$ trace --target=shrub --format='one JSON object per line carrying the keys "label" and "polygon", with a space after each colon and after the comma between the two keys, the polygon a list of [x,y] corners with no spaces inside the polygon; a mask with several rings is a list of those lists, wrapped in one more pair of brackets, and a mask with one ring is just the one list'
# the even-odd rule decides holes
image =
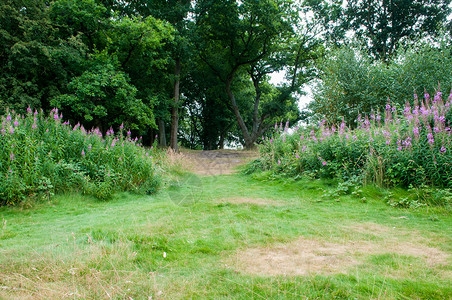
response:
{"label": "shrub", "polygon": [[405,187],[426,185],[444,188],[452,188],[452,170],[451,123],[447,116],[451,115],[452,93],[447,100],[443,101],[441,92],[438,91],[433,99],[426,93],[422,102],[415,98],[413,108],[408,102],[402,110],[388,103],[383,114],[375,111],[370,116],[358,117],[357,121],[358,127],[351,130],[344,121],[338,126],[327,124],[325,120],[321,121],[318,126],[309,128],[297,128],[293,133],[289,133],[288,126],[284,129],[280,126],[275,125],[275,134],[260,147],[261,158],[249,166],[248,173],[257,170],[270,170],[274,173],[289,176],[304,174],[317,177],[338,178],[343,181],[360,178],[361,182],[371,182],[390,187],[398,186]]}
{"label": "shrub", "polygon": [[383,110],[388,97],[402,107],[406,99],[415,93],[423,93],[425,89],[432,95],[438,85],[449,88],[452,84],[452,59],[451,50],[443,44],[437,47],[429,44],[422,44],[415,47],[399,51],[397,57],[386,64],[379,62],[373,62],[369,60],[367,55],[355,49],[349,48],[342,48],[332,52],[320,65],[320,80],[314,95],[315,101],[309,105],[316,117],[325,119],[329,122],[339,122],[343,116],[348,125],[356,126],[355,121],[359,113],[370,115],[373,108]]}
{"label": "shrub", "polygon": [[1,117],[0,148],[0,205],[13,205],[26,198],[48,198],[57,193],[72,191],[76,191],[95,196],[101,199],[108,199],[116,191],[127,191],[146,194],[155,192],[159,185],[159,176],[156,171],[156,161],[155,156],[161,155],[153,149],[147,150],[141,146],[137,138],[132,139],[129,132],[125,135],[122,126],[116,135],[111,128],[104,137],[98,129],[87,131],[78,124],[73,127],[67,122],[63,122],[62,118],[57,109],[52,110],[49,117],[44,117],[43,113],[33,112],[28,108],[28,113],[24,116],[11,112]]}

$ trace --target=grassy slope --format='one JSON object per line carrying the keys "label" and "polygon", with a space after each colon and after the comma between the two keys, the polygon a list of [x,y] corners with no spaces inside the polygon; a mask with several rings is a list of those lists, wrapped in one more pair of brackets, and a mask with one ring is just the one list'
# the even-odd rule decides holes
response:
{"label": "grassy slope", "polygon": [[[383,232],[373,235],[349,230],[356,223],[373,223],[411,234],[398,237],[408,240],[415,236],[423,239],[427,245],[452,254],[452,217],[447,211],[439,209],[405,210],[392,208],[382,202],[380,192],[369,187],[365,191],[368,201],[364,203],[347,196],[338,201],[319,200],[325,185],[319,181],[290,183],[257,181],[240,175],[201,177],[188,175],[175,185],[153,197],[144,197],[121,194],[108,203],[78,196],[58,196],[52,202],[38,205],[30,209],[0,208],[0,298],[60,298],[64,296],[74,298],[129,298],[137,299],[160,298],[219,298],[223,297],[246,298],[360,298],[429,298],[445,299],[452,297],[451,276],[450,257],[448,266],[431,266],[418,257],[394,254],[370,254],[362,264],[353,267],[345,274],[294,276],[265,276],[251,275],[237,270],[233,263],[237,250],[292,241],[300,237],[337,242],[365,240],[374,240],[377,244],[393,237],[394,232]],[[270,199],[281,205],[232,204],[221,200],[228,198],[251,198]]]}

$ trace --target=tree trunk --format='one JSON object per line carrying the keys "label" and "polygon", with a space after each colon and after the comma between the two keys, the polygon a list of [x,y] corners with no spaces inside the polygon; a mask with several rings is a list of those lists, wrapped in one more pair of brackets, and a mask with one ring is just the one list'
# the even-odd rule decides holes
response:
{"label": "tree trunk", "polygon": [[172,110],[171,115],[171,127],[170,146],[174,151],[178,151],[177,135],[178,133],[178,120],[179,118],[178,113],[180,93],[180,83],[181,63],[180,58],[177,58],[175,62],[175,71],[174,94]]}
{"label": "tree trunk", "polygon": [[224,149],[224,142],[225,140],[223,132],[220,136],[219,142],[218,144],[218,148],[220,149]]}
{"label": "tree trunk", "polygon": [[165,127],[165,123],[162,118],[161,120],[160,118],[159,122],[159,126],[158,124],[159,130],[159,144],[161,147],[165,147],[167,146],[166,135]]}
{"label": "tree trunk", "polygon": [[241,115],[234,95],[231,89],[232,81],[232,76],[226,80],[226,91],[230,100],[232,109],[237,120],[239,126],[242,132],[244,140],[245,140],[245,148],[250,149],[248,148],[253,148],[254,144],[256,140],[250,135],[245,123]]}

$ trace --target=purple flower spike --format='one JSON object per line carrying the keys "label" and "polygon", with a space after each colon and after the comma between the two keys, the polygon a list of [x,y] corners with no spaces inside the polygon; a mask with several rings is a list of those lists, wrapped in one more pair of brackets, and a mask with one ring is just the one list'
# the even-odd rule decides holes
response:
{"label": "purple flower spike", "polygon": [[84,156],[85,156],[85,153],[83,149],[82,148],[81,155]]}
{"label": "purple flower spike", "polygon": [[15,156],[13,152],[11,150],[10,157],[10,161],[14,161],[15,160]]}
{"label": "purple flower spike", "polygon": [[446,149],[443,145],[440,150],[440,153],[444,154],[446,151]]}
{"label": "purple flower spike", "polygon": [[7,121],[11,121],[11,116],[12,115],[8,114],[6,120]]}
{"label": "purple flower spike", "polygon": [[31,110],[30,106],[28,106],[27,111],[28,114],[31,114],[32,112],[32,108]]}
{"label": "purple flower spike", "polygon": [[441,100],[442,96],[442,94],[439,90],[435,95],[434,99],[434,103],[435,103]]}

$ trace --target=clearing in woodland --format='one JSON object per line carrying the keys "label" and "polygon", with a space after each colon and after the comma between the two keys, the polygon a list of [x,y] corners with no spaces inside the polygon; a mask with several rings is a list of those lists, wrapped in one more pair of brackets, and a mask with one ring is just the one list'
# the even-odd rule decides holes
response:
{"label": "clearing in woodland", "polygon": [[[101,201],[79,195],[63,195],[30,207],[0,207],[0,299],[159,299],[216,298],[364,299],[452,299],[452,218],[448,209],[443,207],[422,207],[416,210],[393,208],[384,202],[385,190],[369,186],[361,188],[366,200],[347,195],[330,199],[324,195],[335,188],[336,182],[304,179],[296,181],[287,179],[271,180],[264,176],[247,176],[237,173],[237,167],[255,157],[255,152],[229,151],[185,151],[178,159],[192,170],[167,183],[167,187],[154,196],[136,196],[125,193],[117,194],[112,201]],[[403,196],[404,191],[392,191]]]}

